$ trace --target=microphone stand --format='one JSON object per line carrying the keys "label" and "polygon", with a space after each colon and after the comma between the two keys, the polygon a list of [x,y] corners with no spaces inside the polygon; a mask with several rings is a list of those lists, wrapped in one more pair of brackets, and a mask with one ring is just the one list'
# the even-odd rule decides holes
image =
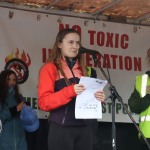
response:
{"label": "microphone stand", "polygon": [[97,64],[103,75],[108,82],[109,86],[109,91],[110,89],[111,95],[106,99],[111,98],[112,102],[112,144],[113,150],[116,150],[116,133],[115,118],[115,100],[118,99],[118,100],[122,105],[123,107],[126,111],[131,120],[134,124],[136,128],[140,134],[143,138],[148,147],[149,150],[150,150],[150,145],[146,138],[145,137],[136,123],[134,119],[124,103],[121,97],[118,93],[115,87],[115,86],[112,85],[110,78],[108,78],[105,72],[101,66],[100,63],[97,58],[96,54],[99,54],[104,60],[102,53],[101,55],[98,51],[97,53],[92,54],[93,59],[96,64]]}

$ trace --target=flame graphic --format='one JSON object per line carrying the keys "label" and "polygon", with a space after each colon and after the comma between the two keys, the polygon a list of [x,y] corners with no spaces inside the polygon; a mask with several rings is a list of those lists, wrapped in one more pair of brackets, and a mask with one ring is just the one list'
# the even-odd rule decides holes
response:
{"label": "flame graphic", "polygon": [[31,60],[29,54],[28,56],[28,52],[26,55],[23,49],[23,51],[20,58],[19,57],[19,49],[17,48],[15,53],[12,52],[12,53],[5,58],[5,61],[6,63],[10,60],[14,58],[17,58],[23,61],[23,63],[24,61],[26,65],[29,66],[31,64]]}

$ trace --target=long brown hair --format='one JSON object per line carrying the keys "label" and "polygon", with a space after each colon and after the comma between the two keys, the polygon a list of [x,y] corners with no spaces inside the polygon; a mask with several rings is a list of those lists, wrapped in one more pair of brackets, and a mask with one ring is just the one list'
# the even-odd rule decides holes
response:
{"label": "long brown hair", "polygon": [[[80,36],[79,32],[77,30],[73,29],[62,29],[64,30],[60,30],[56,37],[56,39],[53,47],[51,51],[48,59],[47,62],[53,62],[56,66],[57,68],[61,73],[64,77],[68,85],[69,83],[70,85],[70,81],[67,78],[64,71],[63,70],[62,66],[61,61],[60,61],[62,57],[61,50],[58,46],[60,42],[61,43],[66,35],[70,33],[75,33],[79,35]],[[82,69],[83,75],[86,76],[87,76],[87,69],[84,63],[84,57],[83,55],[79,55],[78,58],[79,64]],[[80,45],[81,47],[81,44]]]}
{"label": "long brown hair", "polygon": [[18,103],[21,102],[19,94],[19,90],[17,82],[17,76],[15,72],[11,70],[3,70],[0,74],[0,104],[5,104],[6,100],[7,92],[8,88],[7,84],[9,76],[12,74],[14,74],[16,79],[16,84],[14,88],[15,92],[15,96],[16,100]]}

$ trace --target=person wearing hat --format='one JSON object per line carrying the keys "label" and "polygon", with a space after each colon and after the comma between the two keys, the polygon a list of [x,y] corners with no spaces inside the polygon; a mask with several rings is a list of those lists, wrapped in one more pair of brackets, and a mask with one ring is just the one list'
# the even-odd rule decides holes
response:
{"label": "person wearing hat", "polygon": [[25,104],[24,102],[24,98],[20,95],[18,88],[17,81],[17,77],[15,73],[11,70],[5,70],[0,73],[0,119],[2,124],[1,127],[2,127],[0,135],[0,150],[27,150],[27,145],[25,137],[25,133],[23,125],[20,119],[20,112]]}

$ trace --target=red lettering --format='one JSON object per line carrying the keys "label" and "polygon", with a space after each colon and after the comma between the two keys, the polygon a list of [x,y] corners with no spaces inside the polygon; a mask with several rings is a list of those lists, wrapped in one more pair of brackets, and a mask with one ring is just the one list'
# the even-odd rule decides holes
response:
{"label": "red lettering", "polygon": [[104,54],[103,67],[104,68],[111,68],[111,63],[110,62],[109,55],[108,54]]}
{"label": "red lettering", "polygon": [[115,34],[111,33],[106,33],[107,36],[106,47],[113,47],[113,35]]}
{"label": "red lettering", "polygon": [[48,49],[48,57],[46,51],[47,51],[46,48],[42,48],[42,62],[45,63],[47,59],[48,59],[50,55],[51,49]]}
{"label": "red lettering", "polygon": [[132,58],[128,56],[126,56],[124,60],[125,62],[125,69],[127,70],[131,70],[132,68]]}
{"label": "red lettering", "polygon": [[85,57],[86,55],[86,66],[91,66],[92,68],[92,62],[91,64],[92,59],[92,55],[86,53]]}
{"label": "red lettering", "polygon": [[59,27],[59,31],[66,28],[67,29],[69,29],[69,24],[65,24],[65,27],[63,23],[62,25],[60,22]]}
{"label": "red lettering", "polygon": [[97,35],[97,42],[98,46],[104,46],[105,39],[105,35],[104,32],[98,32]]}
{"label": "red lettering", "polygon": [[81,37],[81,27],[77,25],[74,25],[73,27],[72,25],[72,29],[74,29],[78,31]]}
{"label": "red lettering", "polygon": [[94,61],[94,67],[102,66],[101,65],[101,58],[102,58],[100,54],[98,52],[96,55],[97,61]]}
{"label": "red lettering", "polygon": [[42,62],[45,63],[46,61],[46,48],[42,48]]}
{"label": "red lettering", "polygon": [[118,48],[127,49],[129,45],[129,36],[125,34],[120,35],[117,33],[115,33],[117,34],[108,32],[106,33],[101,31],[97,32],[93,30],[88,30],[88,32],[90,36],[90,45],[94,45],[95,43],[95,39],[94,37],[96,33],[96,35],[97,40],[96,38],[97,44],[96,42],[97,45],[102,47],[102,46],[114,48]]}
{"label": "red lettering", "polygon": [[93,63],[92,59],[92,55],[88,54],[86,54],[86,62],[88,63],[85,63],[89,66],[99,67],[100,66],[104,68],[114,69],[118,69],[123,70],[123,69],[129,71],[141,71],[142,69],[142,65],[141,58],[139,57],[135,57],[131,58],[130,56],[122,56],[116,55],[104,54],[102,57],[102,55],[98,53],[96,56],[97,56],[97,61]]}
{"label": "red lettering", "polygon": [[136,58],[135,56],[133,60],[134,62],[134,70],[137,71],[141,71],[142,70],[141,67],[141,58]]}
{"label": "red lettering", "polygon": [[90,35],[90,45],[94,45],[94,33],[95,35],[96,31],[89,30],[88,32]]}
{"label": "red lettering", "polygon": [[129,39],[128,35],[124,34],[122,35],[121,36],[121,48],[123,49],[127,49],[128,47],[128,43],[126,43],[130,40]]}
{"label": "red lettering", "polygon": [[115,37],[115,48],[118,48],[119,44],[119,34],[116,34]]}
{"label": "red lettering", "polygon": [[112,59],[113,70],[114,69],[116,69],[116,63],[117,55],[111,55]]}
{"label": "red lettering", "polygon": [[[65,29],[69,29],[69,27],[70,29],[69,24],[65,24],[65,25],[60,23],[59,26],[59,30]],[[79,33],[81,37],[81,27],[77,25],[73,25],[72,28],[73,29],[77,30]]]}
{"label": "red lettering", "polygon": [[122,70],[123,68],[123,61],[122,56],[119,56],[119,69]]}

